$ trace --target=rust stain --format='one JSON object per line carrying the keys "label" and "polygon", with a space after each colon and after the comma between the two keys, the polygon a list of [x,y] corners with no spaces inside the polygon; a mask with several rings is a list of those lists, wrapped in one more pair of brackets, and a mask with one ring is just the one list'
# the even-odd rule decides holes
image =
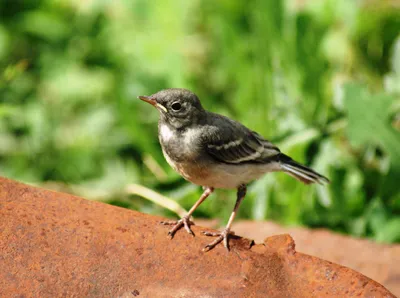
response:
{"label": "rust stain", "polygon": [[236,237],[231,242],[231,253],[227,252],[222,245],[205,254],[200,249],[209,242],[209,238],[201,235],[202,227],[193,226],[196,237],[183,232],[176,235],[172,242],[165,235],[165,230],[159,224],[160,218],[133,211],[86,200],[73,196],[32,187],[0,177],[0,297],[57,297],[61,296],[94,297],[350,297],[396,297],[380,284],[351,269],[307,255],[295,251],[295,243],[289,235],[280,235],[267,238],[262,244],[253,245],[252,240]]}

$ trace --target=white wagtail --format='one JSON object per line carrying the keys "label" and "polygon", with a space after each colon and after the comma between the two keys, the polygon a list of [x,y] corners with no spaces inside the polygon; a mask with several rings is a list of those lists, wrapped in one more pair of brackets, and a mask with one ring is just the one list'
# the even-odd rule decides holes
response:
{"label": "white wagtail", "polygon": [[181,175],[187,180],[203,187],[204,191],[200,198],[183,218],[178,221],[162,223],[174,225],[168,234],[173,237],[176,231],[184,227],[188,233],[192,234],[190,217],[198,206],[217,188],[230,189],[237,189],[237,199],[232,213],[226,227],[221,233],[203,232],[206,236],[216,236],[217,238],[202,250],[208,251],[222,241],[225,247],[229,250],[228,242],[231,226],[241,202],[244,198],[246,193],[246,183],[259,178],[267,172],[282,171],[294,177],[305,184],[316,183],[329,183],[328,179],[309,168],[300,164],[281,152],[277,147],[257,133],[247,128],[238,122],[221,115],[206,111],[202,106],[197,96],[189,90],[175,88],[160,91],[150,96],[139,96],[140,99],[156,107],[160,113],[158,128],[160,141],[163,153],[168,163]]}

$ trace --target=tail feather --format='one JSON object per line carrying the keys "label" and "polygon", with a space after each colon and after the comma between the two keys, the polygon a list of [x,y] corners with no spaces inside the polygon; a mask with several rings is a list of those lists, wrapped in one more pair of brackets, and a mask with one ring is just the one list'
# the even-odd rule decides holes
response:
{"label": "tail feather", "polygon": [[282,169],[288,174],[292,176],[302,182],[306,184],[317,183],[321,184],[330,182],[329,179],[309,168],[295,161],[288,156],[284,154],[280,154],[279,158],[279,162]]}

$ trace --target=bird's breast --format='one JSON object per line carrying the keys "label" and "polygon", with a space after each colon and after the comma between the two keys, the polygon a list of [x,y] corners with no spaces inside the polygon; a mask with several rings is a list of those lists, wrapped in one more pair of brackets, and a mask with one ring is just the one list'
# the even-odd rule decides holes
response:
{"label": "bird's breast", "polygon": [[165,156],[168,162],[184,162],[195,161],[198,159],[201,149],[199,143],[200,139],[196,130],[190,129],[183,131],[174,130],[167,125],[162,123],[159,128],[159,139]]}
{"label": "bird's breast", "polygon": [[200,137],[197,130],[189,129],[182,132],[176,131],[164,124],[159,126],[159,136],[162,149],[165,158],[171,167],[186,179],[197,184],[198,180],[204,178],[209,175],[209,170],[201,155]]}
{"label": "bird's breast", "polygon": [[204,185],[200,182],[205,180],[210,174],[210,169],[207,164],[201,161],[197,155],[187,153],[183,150],[178,150],[178,148],[173,149],[169,146],[164,146],[162,149],[165,158],[170,166],[181,175],[185,179],[199,185]]}

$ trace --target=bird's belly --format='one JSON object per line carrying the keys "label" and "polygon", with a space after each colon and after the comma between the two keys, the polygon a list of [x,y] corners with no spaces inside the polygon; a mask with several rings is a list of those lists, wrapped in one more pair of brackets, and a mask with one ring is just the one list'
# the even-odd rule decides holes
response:
{"label": "bird's belly", "polygon": [[195,184],[203,186],[208,186],[204,184],[201,182],[205,180],[210,176],[209,168],[204,164],[200,165],[196,160],[196,158],[189,158],[191,157],[184,158],[178,161],[170,157],[168,153],[163,150],[164,155],[169,165],[184,178],[189,181]]}
{"label": "bird's belly", "polygon": [[244,164],[240,165],[222,164],[218,164],[213,166],[210,170],[209,174],[205,180],[206,186],[211,186],[215,188],[219,188],[230,189],[236,188],[243,184],[246,184],[261,177],[267,172],[272,171],[264,165],[252,165]]}
{"label": "bird's belly", "polygon": [[173,160],[164,152],[165,157],[168,163],[185,179],[195,184],[202,186],[227,189],[233,189],[243,184],[245,184],[251,181],[259,178],[267,172],[276,171],[277,165],[272,164],[268,165],[248,165],[250,164],[236,165],[217,163],[208,161],[196,162],[195,159],[189,159],[184,162],[176,162]]}

